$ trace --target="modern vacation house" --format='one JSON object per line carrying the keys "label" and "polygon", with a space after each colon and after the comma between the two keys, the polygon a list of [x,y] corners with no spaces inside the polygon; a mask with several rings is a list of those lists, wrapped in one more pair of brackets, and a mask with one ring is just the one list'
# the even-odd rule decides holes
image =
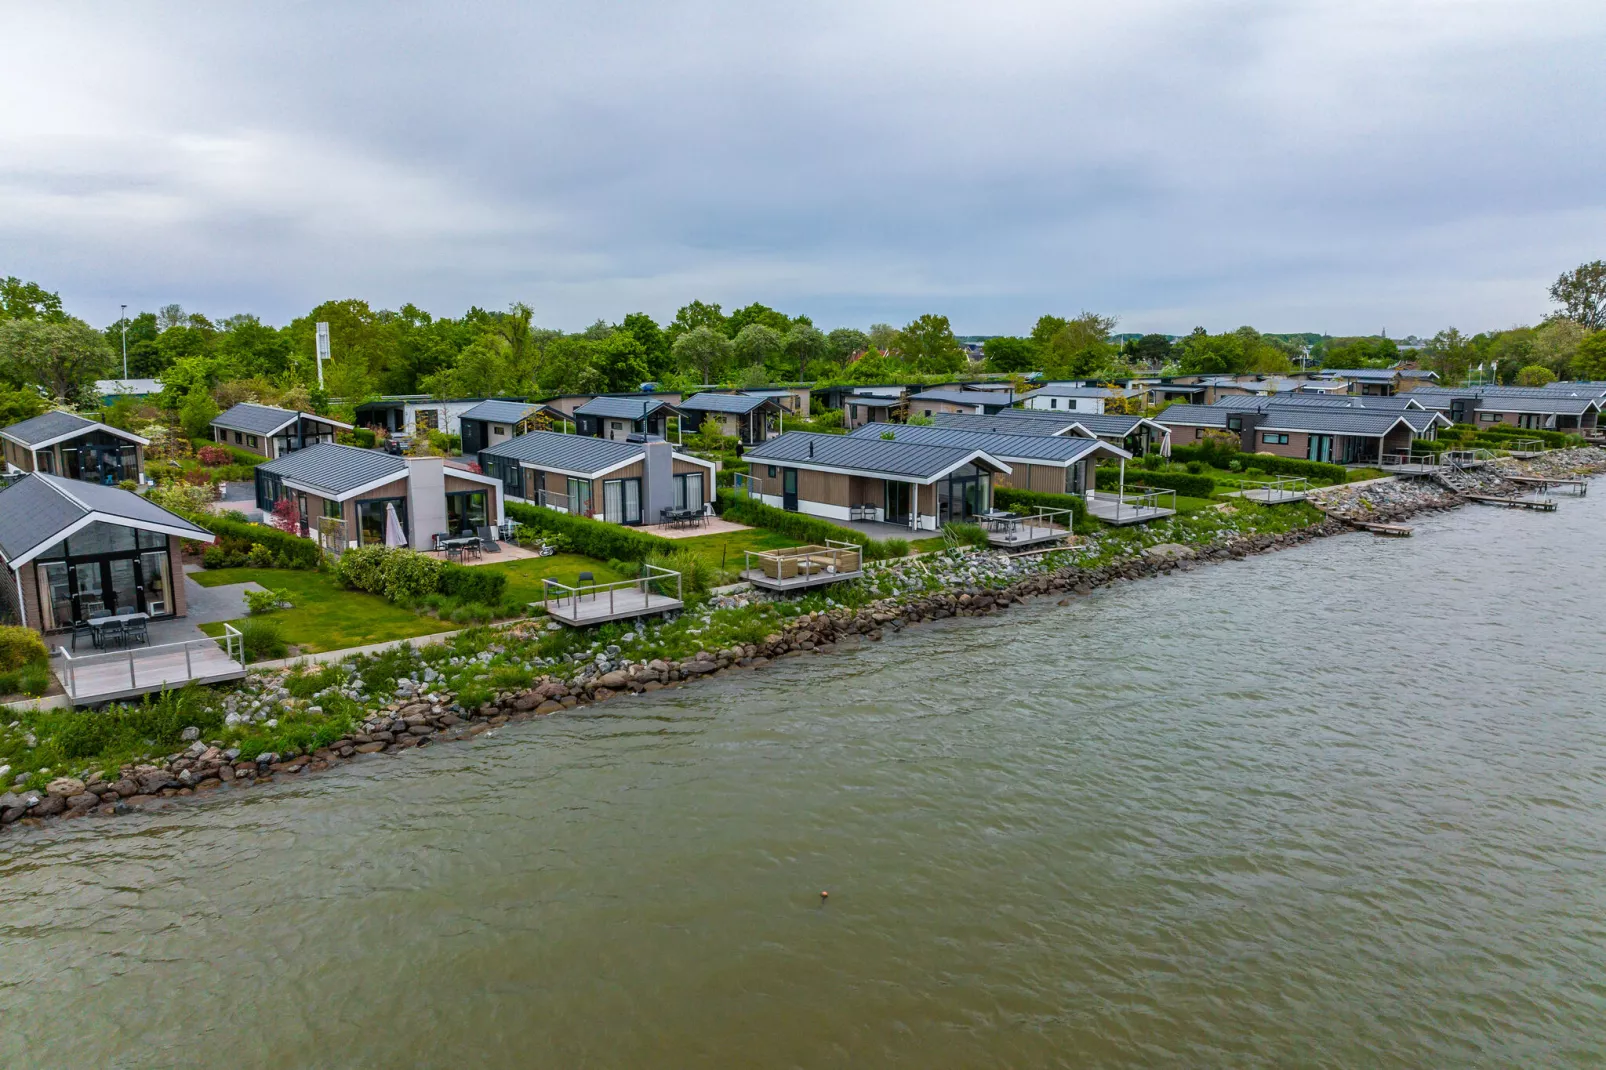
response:
{"label": "modern vacation house", "polygon": [[[1105,413],[1107,403],[1116,399],[1123,400],[1134,397],[1142,398],[1148,391],[1147,387],[1137,384],[1127,387],[1084,386],[1070,383],[1050,383],[1022,395],[1022,407],[1029,410],[1099,414]],[[1198,388],[1184,386],[1183,390],[1191,392]]]}
{"label": "modern vacation house", "polygon": [[902,393],[883,394],[855,393],[847,395],[841,408],[844,428],[851,430],[870,423],[887,423],[902,422],[906,419],[908,411],[908,400]]}
{"label": "modern vacation house", "polygon": [[1011,406],[1016,399],[1015,395],[1008,390],[998,391],[976,390],[961,388],[934,388],[911,394],[908,399],[910,414],[931,417],[941,414],[959,414],[992,415]]}
{"label": "modern vacation house", "polygon": [[61,630],[100,614],[146,613],[153,619],[185,615],[180,540],[211,543],[213,535],[134,493],[122,489],[45,474],[22,475],[0,492],[0,564],[4,564],[0,598],[17,621],[42,633]]}
{"label": "modern vacation house", "polygon": [[934,417],[936,426],[1009,434],[1066,435],[1101,439],[1133,455],[1156,452],[1169,456],[1171,440],[1168,428],[1150,418],[1132,415],[1080,413],[1069,414],[1020,409],[1004,409],[990,417],[955,414]]}
{"label": "modern vacation house", "polygon": [[711,420],[720,427],[720,434],[736,437],[744,448],[764,442],[778,426],[782,410],[774,398],[737,393],[715,393],[703,392],[684,399],[677,407],[681,415],[681,426],[687,432],[699,432],[706,421]]}
{"label": "modern vacation house", "polygon": [[849,435],[850,439],[874,438],[893,441],[982,451],[1006,463],[1011,471],[995,475],[994,486],[1003,486],[1046,493],[1080,495],[1094,485],[1094,466],[1100,458],[1127,460],[1131,455],[1120,448],[1093,437],[993,433],[941,426],[902,425],[888,428],[868,426],[858,429]]}
{"label": "modern vacation house", "polygon": [[[667,399],[657,396],[636,396],[626,397],[598,396],[577,407],[572,414],[578,434],[624,442],[633,435],[649,435],[667,439],[667,425],[669,416],[680,416],[679,412]],[[683,425],[680,429],[683,435],[686,429]]]}
{"label": "modern vacation house", "polygon": [[831,435],[808,432],[788,432],[748,451],[753,495],[771,506],[840,521],[875,521],[933,531],[949,520],[966,520],[991,509],[993,478],[1012,472],[1008,464],[979,448],[881,439],[878,434]]}
{"label": "modern vacation house", "polygon": [[481,453],[487,476],[498,481],[508,499],[536,504],[579,515],[625,525],[656,524],[679,515],[706,513],[714,495],[716,466],[711,462],[677,452],[668,441],[642,436],[624,441],[536,430]]}
{"label": "modern vacation house", "polygon": [[69,479],[111,486],[124,481],[143,482],[144,449],[150,442],[141,436],[64,411],[53,411],[0,429],[0,440],[7,473],[38,472],[63,476]]}
{"label": "modern vacation house", "polygon": [[1606,401],[1592,389],[1578,390],[1492,386],[1449,388],[1433,386],[1414,389],[1410,396],[1428,408],[1443,414],[1452,422],[1485,427],[1493,425],[1578,434],[1592,434],[1598,426],[1600,412]]}
{"label": "modern vacation house", "polygon": [[239,403],[211,421],[214,440],[271,459],[321,443],[333,443],[336,431],[352,429],[350,425],[323,416],[249,403]]}
{"label": "modern vacation house", "polygon": [[256,467],[256,505],[270,513],[278,502],[288,499],[295,503],[303,536],[317,538],[325,547],[339,551],[349,547],[387,544],[387,521],[393,511],[406,545],[416,550],[432,549],[436,535],[454,536],[501,523],[504,517],[502,488],[496,479],[449,464],[440,457],[407,457],[331,443],[318,443]]}
{"label": "modern vacation house", "polygon": [[1177,440],[1186,445],[1204,438],[1211,430],[1238,436],[1241,450],[1337,464],[1380,464],[1386,456],[1410,452],[1412,438],[1434,438],[1437,428],[1450,422],[1437,412],[1405,408],[1374,408],[1340,404],[1328,405],[1285,404],[1269,397],[1259,408],[1243,408],[1222,404],[1211,406],[1173,405],[1156,418],[1170,428]]}
{"label": "modern vacation house", "polygon": [[541,407],[537,404],[514,400],[493,399],[481,402],[464,411],[458,419],[463,457],[476,458],[482,450],[500,444],[531,430]]}

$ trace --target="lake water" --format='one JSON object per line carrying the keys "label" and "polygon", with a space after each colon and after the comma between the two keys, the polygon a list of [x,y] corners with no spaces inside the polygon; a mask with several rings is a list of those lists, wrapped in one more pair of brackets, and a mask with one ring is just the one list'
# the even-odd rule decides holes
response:
{"label": "lake water", "polygon": [[802,659],[284,784],[114,821],[79,821],[0,839],[0,1065],[11,1066],[908,1066],[1600,1066],[1606,1059],[1606,718],[1601,711],[1606,501],[1565,498],[1552,516],[1474,508],[1418,521],[1415,539],[1340,536],[1294,550],[1100,591],[1065,608],[1047,601],[991,619],[941,622],[835,657]]}

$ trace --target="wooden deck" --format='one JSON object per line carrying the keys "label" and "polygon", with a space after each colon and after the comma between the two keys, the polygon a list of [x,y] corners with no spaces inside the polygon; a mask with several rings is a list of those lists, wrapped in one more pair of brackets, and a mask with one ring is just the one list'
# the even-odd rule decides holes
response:
{"label": "wooden deck", "polygon": [[[682,600],[636,589],[627,589],[584,592],[579,595],[552,599],[544,604],[550,618],[566,625],[579,627],[666,613],[677,612],[685,608]],[[532,606],[544,605],[538,602]]]}
{"label": "wooden deck", "polygon": [[246,673],[242,660],[232,657],[210,639],[77,657],[58,656],[52,660],[52,667],[73,705],[88,705],[120,700],[180,687],[190,682],[210,684],[243,679]]}
{"label": "wooden deck", "polygon": [[1022,523],[1013,527],[1002,530],[993,530],[988,532],[988,541],[991,546],[1003,549],[1015,549],[1063,540],[1073,533],[1062,525]]}
{"label": "wooden deck", "polygon": [[1088,515],[1102,522],[1118,526],[1145,523],[1175,515],[1175,510],[1171,509],[1121,504],[1113,497],[1101,497],[1086,502]]}
{"label": "wooden deck", "polygon": [[1413,533],[1413,528],[1405,525],[1390,523],[1358,521],[1351,521],[1353,525],[1359,529],[1369,531],[1378,535],[1396,537],[1410,537]]}
{"label": "wooden deck", "polygon": [[827,585],[859,578],[864,575],[863,570],[830,572],[822,571],[803,573],[787,578],[780,578],[769,576],[761,569],[750,569],[740,573],[740,578],[759,588],[776,591],[791,591]]}
{"label": "wooden deck", "polygon": [[1467,500],[1483,504],[1515,508],[1524,508],[1537,511],[1556,511],[1557,503],[1552,499],[1540,497],[1505,497],[1477,494],[1466,494],[1462,496]]}
{"label": "wooden deck", "polygon": [[1295,491],[1272,488],[1254,488],[1241,491],[1239,496],[1244,499],[1267,505],[1287,504],[1306,500],[1307,494],[1302,491]]}
{"label": "wooden deck", "polygon": [[1507,481],[1519,484],[1538,487],[1542,490],[1547,490],[1553,488],[1560,488],[1573,491],[1579,496],[1587,495],[1588,485],[1586,480],[1580,478],[1560,477],[1541,477],[1519,476],[1504,476]]}

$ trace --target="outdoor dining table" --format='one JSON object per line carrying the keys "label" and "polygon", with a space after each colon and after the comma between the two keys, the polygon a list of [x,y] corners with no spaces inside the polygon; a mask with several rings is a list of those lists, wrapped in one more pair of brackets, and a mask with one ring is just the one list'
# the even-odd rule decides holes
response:
{"label": "outdoor dining table", "polygon": [[1008,511],[994,510],[976,514],[977,517],[995,531],[1007,531],[1018,525],[1020,517]]}
{"label": "outdoor dining table", "polygon": [[87,622],[93,631],[95,644],[99,646],[102,641],[101,630],[106,625],[115,622],[124,626],[133,621],[149,619],[149,614],[143,611],[99,616],[91,619]]}

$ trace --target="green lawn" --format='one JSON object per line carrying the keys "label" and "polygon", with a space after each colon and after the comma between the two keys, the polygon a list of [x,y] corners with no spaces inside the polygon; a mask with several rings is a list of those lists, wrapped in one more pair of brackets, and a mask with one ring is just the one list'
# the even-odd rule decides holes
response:
{"label": "green lawn", "polygon": [[[189,575],[203,586],[211,587],[254,581],[269,589],[286,589],[297,603],[295,608],[266,614],[278,624],[285,640],[307,652],[320,652],[436,633],[458,627],[452,623],[395,606],[377,595],[343,589],[322,572],[272,569],[235,568],[203,571]],[[222,623],[201,625],[202,630],[211,635],[223,634]]]}
{"label": "green lawn", "polygon": [[733,576],[742,570],[745,561],[744,552],[777,549],[801,544],[801,540],[766,529],[754,528],[741,531],[706,535],[674,540],[677,549],[683,549],[701,558],[714,568]]}
{"label": "green lawn", "polygon": [[561,553],[550,557],[501,562],[472,566],[502,573],[507,577],[507,597],[523,604],[540,600],[542,596],[542,579],[550,578],[571,586],[577,583],[581,570],[593,573],[595,582],[604,583],[630,578],[611,569],[607,564],[585,556],[569,553]]}

